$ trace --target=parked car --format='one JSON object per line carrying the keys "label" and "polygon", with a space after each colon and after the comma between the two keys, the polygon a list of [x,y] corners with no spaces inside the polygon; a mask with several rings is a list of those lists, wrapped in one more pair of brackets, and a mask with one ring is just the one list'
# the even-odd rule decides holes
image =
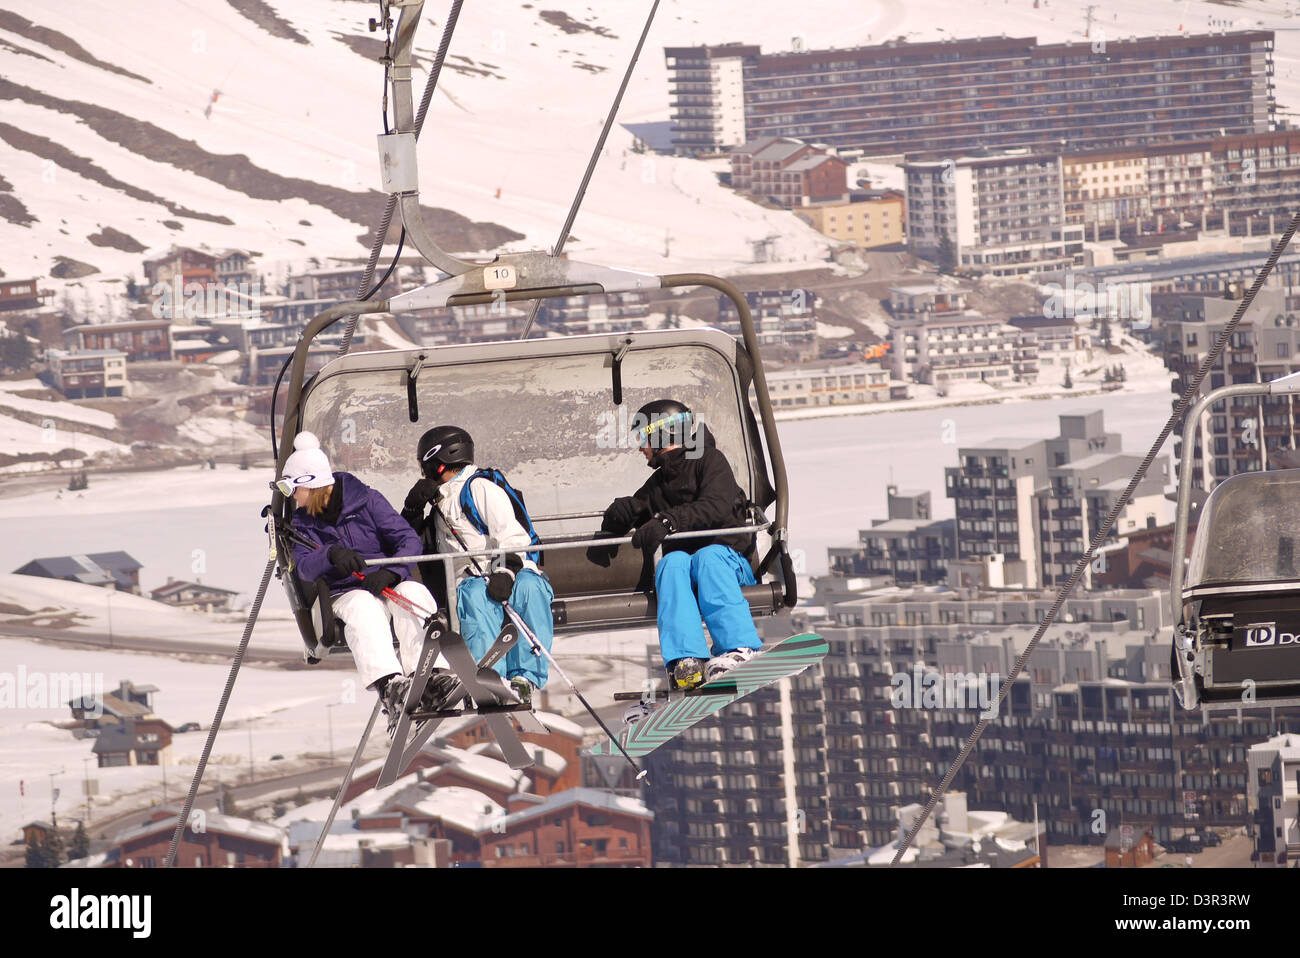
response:
{"label": "parked car", "polygon": [[270,757],[270,761],[275,761],[284,760],[284,754],[275,754]]}
{"label": "parked car", "polygon": [[1197,833],[1204,843],[1206,847],[1215,847],[1222,844],[1222,838],[1217,832],[1211,831]]}
{"label": "parked car", "polygon": [[1173,839],[1164,846],[1167,852],[1182,853],[1200,853],[1206,845],[1198,834],[1190,834],[1179,838]]}
{"label": "parked car", "polygon": [[200,730],[200,725],[196,722],[188,722],[181,725],[176,728],[177,734]]}

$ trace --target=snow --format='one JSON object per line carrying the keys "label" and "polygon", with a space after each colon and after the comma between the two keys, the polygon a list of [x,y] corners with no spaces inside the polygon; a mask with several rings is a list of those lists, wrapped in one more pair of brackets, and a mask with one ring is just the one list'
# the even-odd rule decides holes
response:
{"label": "snow", "polygon": [[854,331],[848,327],[829,324],[818,321],[816,324],[816,333],[819,338],[841,338],[853,335]]}
{"label": "snow", "polygon": [[[84,806],[80,779],[88,777],[100,782],[89,828],[96,836],[95,822],[106,815],[149,804],[149,800],[177,801],[189,784],[229,671],[228,664],[203,664],[132,652],[62,648],[4,636],[4,625],[0,623],[0,675],[24,667],[27,677],[89,672],[106,692],[116,688],[121,678],[159,687],[154,697],[155,712],[174,727],[188,721],[200,721],[205,731],[175,735],[172,745],[172,766],[95,768],[91,750],[95,739],[78,739],[51,724],[71,719],[66,703],[53,707],[30,698],[25,702],[37,707],[0,709],[0,836],[12,841],[23,822],[50,815],[50,772],[57,772],[52,785],[61,792],[55,808],[61,821],[79,817]],[[331,722],[336,760],[342,760],[358,741],[371,713],[373,698],[358,686],[352,671],[286,671],[243,664],[205,775],[205,788],[247,773],[250,748],[259,778],[265,778],[271,768],[285,775],[305,768],[292,760],[305,754],[324,759],[329,751]],[[367,754],[382,755],[383,735],[372,735]],[[284,762],[268,763],[274,753],[287,756]]]}
{"label": "snow", "polygon": [[0,383],[0,408],[6,408],[34,413],[57,419],[81,423],[105,429],[116,429],[118,424],[115,416],[109,413],[76,405],[72,402],[36,400],[15,395],[14,385],[24,389],[45,388],[43,384],[32,380],[33,386],[14,383]]}
{"label": "snow", "polygon": [[[54,453],[67,448],[74,448],[85,454],[107,452],[124,454],[129,447],[112,441],[70,430],[60,425],[48,427],[15,419],[0,413],[0,450],[7,454],[30,453]],[[6,396],[0,402],[0,410],[11,397]],[[34,402],[14,397],[23,402]],[[12,405],[16,409],[21,407]]]}
{"label": "snow", "polygon": [[[81,632],[167,639],[179,642],[189,641],[227,644],[233,650],[242,634],[243,615],[216,615],[170,606],[147,597],[80,583],[37,576],[0,573],[0,601],[41,613],[35,617],[17,616],[18,623],[36,626],[61,625],[70,611],[75,620],[64,627],[69,636]],[[250,646],[256,648],[298,649],[302,645],[296,627],[273,618],[257,625]],[[15,617],[0,615],[0,630]]]}

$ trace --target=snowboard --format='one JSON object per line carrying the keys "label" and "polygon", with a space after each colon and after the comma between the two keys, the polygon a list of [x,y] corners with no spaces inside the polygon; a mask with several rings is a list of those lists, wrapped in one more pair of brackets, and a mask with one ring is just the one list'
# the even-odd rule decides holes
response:
{"label": "snowboard", "polygon": [[[648,754],[694,725],[754,691],[801,672],[822,660],[829,649],[826,640],[815,633],[801,633],[785,639],[721,676],[687,692],[661,690],[655,693],[656,700],[666,700],[646,717],[618,733],[619,742],[630,756],[637,757]],[[620,754],[613,742],[605,741],[591,748],[589,754],[599,756]],[[638,700],[643,698],[642,693],[618,693],[614,700]]]}

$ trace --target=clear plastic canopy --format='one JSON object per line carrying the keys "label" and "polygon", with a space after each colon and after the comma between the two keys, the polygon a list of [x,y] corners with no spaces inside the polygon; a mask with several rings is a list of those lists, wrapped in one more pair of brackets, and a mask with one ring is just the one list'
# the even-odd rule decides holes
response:
{"label": "clear plastic canopy", "polygon": [[[548,516],[602,512],[614,498],[632,494],[650,475],[645,459],[628,438],[637,407],[656,398],[673,398],[687,404],[713,436],[746,494],[759,501],[767,477],[760,451],[747,443],[741,380],[735,367],[735,341],[714,329],[636,334],[621,363],[622,406],[613,405],[613,347],[629,337],[601,336],[453,346],[354,354],[330,363],[311,387],[304,407],[302,428],[317,433],[335,471],[351,472],[383,494],[399,509],[411,485],[420,477],[414,452],[420,435],[437,424],[453,424],[465,428],[475,440],[477,465],[498,467],[523,494],[533,520]],[[586,518],[544,523],[538,527],[543,535],[594,531],[600,522]],[[416,385],[419,421],[410,422],[407,374],[421,353],[426,357]]]}
{"label": "clear plastic canopy", "polygon": [[1243,474],[1231,477],[1215,488],[1203,505],[1188,566],[1186,590],[1223,585],[1248,586],[1295,582],[1300,586],[1300,559],[1295,551],[1300,535],[1300,469]]}

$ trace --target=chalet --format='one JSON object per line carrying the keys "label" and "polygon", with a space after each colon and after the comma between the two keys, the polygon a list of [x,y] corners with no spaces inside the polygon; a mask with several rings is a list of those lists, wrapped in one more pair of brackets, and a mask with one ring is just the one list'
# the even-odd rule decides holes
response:
{"label": "chalet", "polygon": [[69,399],[111,397],[121,396],[127,383],[126,354],[116,349],[86,350],[75,349],[71,351],[48,349],[44,355],[55,387]]}
{"label": "chalet", "polygon": [[177,581],[168,576],[168,584],[150,591],[150,596],[153,600],[180,607],[195,608],[204,612],[228,611],[231,598],[238,594],[237,591],[204,585],[198,582]]}
{"label": "chalet", "polygon": [[44,844],[48,839],[54,830],[54,826],[49,822],[37,820],[27,823],[22,827],[23,843],[29,845],[33,843]]}
{"label": "chalet", "polygon": [[54,295],[50,290],[42,291],[38,289],[38,281],[33,278],[23,280],[0,280],[0,311],[7,311],[39,308],[45,299]]}
{"label": "chalet", "polygon": [[217,281],[224,285],[243,285],[250,288],[255,281],[255,276],[250,266],[255,255],[248,250],[236,249],[226,249],[215,254],[214,265]]}
{"label": "chalet", "polygon": [[654,814],[639,800],[587,788],[575,788],[545,797],[523,794],[510,797],[507,815],[479,832],[484,867],[651,867],[650,824]]}
{"label": "chalet", "polygon": [[[582,783],[579,753],[584,733],[580,727],[564,717],[538,710],[537,716],[550,730],[547,734],[521,733],[521,740],[534,754],[537,761],[529,768],[513,771],[500,757],[500,751],[481,716],[466,716],[446,722],[438,729],[441,734],[426,745],[402,773],[420,771],[423,778],[443,786],[461,786],[475,790],[501,804],[525,782],[532,791],[543,794],[574,787]],[[377,761],[359,769],[344,796],[344,802],[351,801],[375,787],[382,763]]]}
{"label": "chalet", "polygon": [[[280,867],[286,854],[284,830],[273,825],[207,811],[204,815],[204,828],[200,831],[185,827],[176,855],[177,867]],[[163,867],[179,815],[175,807],[156,809],[147,821],[115,837],[109,852],[109,867]]]}
{"label": "chalet", "polygon": [[182,285],[193,282],[203,284],[212,283],[217,279],[216,264],[216,255],[191,248],[174,246],[161,255],[144,261],[143,268],[147,283],[151,287],[159,283],[172,284],[178,276]]}
{"label": "chalet", "polygon": [[35,559],[15,570],[15,574],[31,575],[106,587],[140,595],[139,571],[143,566],[124,551],[113,552],[71,556],[51,557]]}
{"label": "chalet", "polygon": [[734,149],[728,154],[731,168],[731,178],[730,185],[736,190],[749,191],[753,183],[753,161],[756,154],[778,143],[794,143],[798,141],[770,135],[756,138]]}
{"label": "chalet", "polygon": [[67,702],[74,720],[82,721],[84,728],[95,729],[123,723],[129,719],[153,719],[153,694],[159,690],[153,685],[136,686],[129,680],[121,680],[118,689],[87,701],[85,697],[73,699]]}
{"label": "chalet", "polygon": [[747,192],[755,198],[772,202],[787,208],[802,207],[813,203],[848,200],[850,193],[847,184],[848,164],[833,153],[794,139],[778,137],[759,137],[731,152],[731,181],[734,188]]}
{"label": "chalet", "polygon": [[1155,843],[1151,834],[1134,826],[1121,826],[1112,827],[1108,833],[1104,842],[1105,856],[1105,864],[1107,868],[1134,868],[1143,866],[1155,858]]}
{"label": "chalet", "polygon": [[173,349],[171,323],[164,319],[142,320],[74,326],[63,331],[64,344],[73,352],[104,350],[118,350],[124,354],[128,362],[147,361],[170,361],[173,357]]}
{"label": "chalet", "polygon": [[103,727],[91,751],[97,759],[98,768],[145,765],[169,765],[171,756],[170,749],[173,731],[165,721],[156,717],[129,717],[119,723]]}

